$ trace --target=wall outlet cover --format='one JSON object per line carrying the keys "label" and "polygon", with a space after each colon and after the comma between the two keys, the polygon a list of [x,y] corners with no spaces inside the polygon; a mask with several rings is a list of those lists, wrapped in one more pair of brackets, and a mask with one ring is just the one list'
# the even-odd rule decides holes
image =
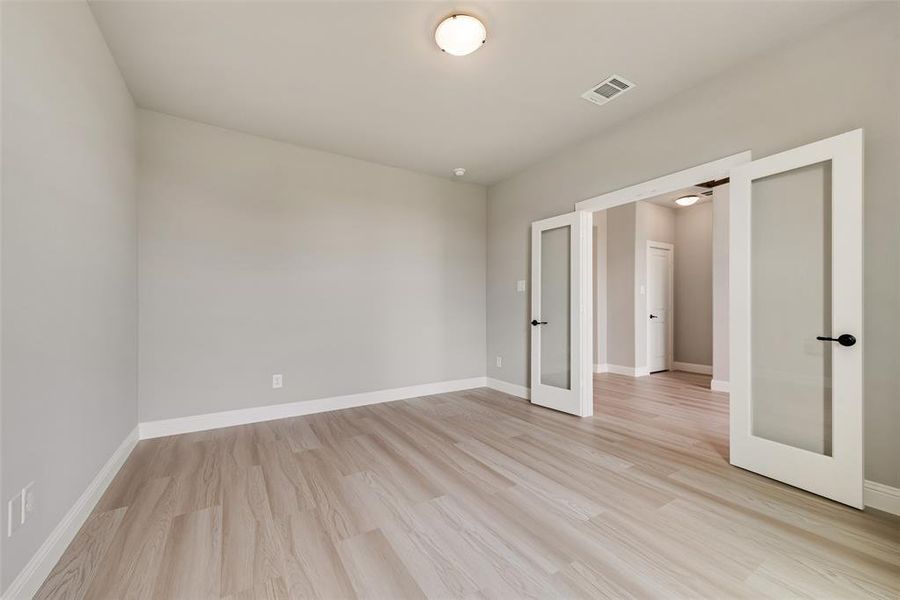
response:
{"label": "wall outlet cover", "polygon": [[274,374],[272,377],[272,389],[279,389],[283,387],[283,375],[279,374]]}
{"label": "wall outlet cover", "polygon": [[496,366],[497,368],[501,368],[502,366],[502,357],[498,355],[497,357],[496,355]]}

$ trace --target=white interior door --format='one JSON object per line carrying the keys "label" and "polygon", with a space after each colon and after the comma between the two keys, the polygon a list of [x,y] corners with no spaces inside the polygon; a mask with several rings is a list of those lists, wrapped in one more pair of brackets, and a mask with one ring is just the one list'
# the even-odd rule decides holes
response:
{"label": "white interior door", "polygon": [[592,343],[591,284],[590,261],[592,213],[579,211],[532,223],[532,240],[531,269],[532,275],[531,316],[531,403],[580,416],[593,415],[591,361]]}
{"label": "white interior door", "polygon": [[862,269],[862,130],[857,130],[735,167],[731,173],[730,266],[731,423],[730,456],[733,464],[858,508],[863,508]]}
{"label": "white interior door", "polygon": [[646,292],[647,306],[647,357],[648,369],[650,373],[669,370],[669,350],[671,343],[670,335],[671,301],[671,290],[673,272],[672,245],[655,242],[647,242],[647,288]]}

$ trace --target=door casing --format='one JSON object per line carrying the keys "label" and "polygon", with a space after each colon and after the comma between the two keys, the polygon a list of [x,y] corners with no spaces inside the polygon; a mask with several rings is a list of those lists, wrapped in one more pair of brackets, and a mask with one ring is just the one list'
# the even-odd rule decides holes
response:
{"label": "door casing", "polygon": [[[608,209],[694,186],[699,182],[723,179],[729,177],[732,168],[749,162],[753,159],[749,150],[695,166],[634,185],[599,195],[576,203],[575,208],[576,212],[592,212]],[[584,275],[589,286],[593,287],[593,255],[586,258],[588,266]],[[635,365],[646,357],[635,355]],[[644,315],[635,314],[635,323]],[[588,364],[581,367],[592,370],[592,365]],[[639,308],[643,303],[635,305]],[[714,322],[714,337],[716,331]]]}

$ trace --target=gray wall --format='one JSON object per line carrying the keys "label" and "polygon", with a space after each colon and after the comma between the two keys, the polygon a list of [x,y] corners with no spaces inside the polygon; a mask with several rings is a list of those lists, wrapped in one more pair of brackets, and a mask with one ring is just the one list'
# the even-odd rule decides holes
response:
{"label": "gray wall", "polygon": [[[526,298],[513,294],[514,282],[528,273],[528,227],[532,221],[571,211],[577,201],[748,149],[758,158],[859,127],[866,128],[865,205],[865,309],[866,477],[893,486],[900,486],[900,437],[896,433],[900,423],[900,359],[894,338],[900,329],[900,271],[888,257],[900,255],[900,169],[900,49],[900,3],[886,3],[843,19],[704,83],[702,95],[691,92],[672,97],[666,104],[557,155],[489,189],[488,216],[488,355],[503,354],[503,368],[488,363],[488,376],[516,384],[527,383],[528,338],[522,315],[527,313]],[[840,73],[841,84],[835,87],[835,74]],[[626,322],[632,315],[622,313],[620,318]]]}
{"label": "gray wall", "polygon": [[688,207],[683,207],[675,210],[675,224],[674,333],[674,361],[706,365],[713,365],[713,206],[712,202],[704,202]]}
{"label": "gray wall", "polygon": [[[140,312],[140,419],[146,421],[480,376],[485,375],[486,188],[319,152],[141,110],[139,114]],[[284,374],[284,389],[272,390],[271,375]]]}
{"label": "gray wall", "polygon": [[634,368],[635,353],[634,326],[635,295],[635,264],[636,202],[605,211],[607,218],[607,324],[608,364]]}
{"label": "gray wall", "polygon": [[[137,339],[136,216],[134,193],[134,105],[86,3],[2,3],[2,150],[3,158],[2,203],[2,460],[3,551],[1,587],[5,589],[137,423],[136,362]],[[32,481],[36,482],[36,513],[12,538],[6,538],[6,501]]]}

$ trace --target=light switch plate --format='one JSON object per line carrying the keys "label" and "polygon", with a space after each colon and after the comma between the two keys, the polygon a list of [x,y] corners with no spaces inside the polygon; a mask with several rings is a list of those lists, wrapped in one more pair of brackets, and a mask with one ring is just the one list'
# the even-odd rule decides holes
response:
{"label": "light switch plate", "polygon": [[23,498],[22,493],[19,493],[8,502],[7,519],[7,537],[11,536],[22,526]]}
{"label": "light switch plate", "polygon": [[526,290],[526,280],[518,280],[516,290],[517,288],[517,292],[525,292]]}
{"label": "light switch plate", "polygon": [[35,500],[35,482],[31,482],[23,488],[21,496],[21,523],[25,524],[31,514],[35,512],[36,507]]}

